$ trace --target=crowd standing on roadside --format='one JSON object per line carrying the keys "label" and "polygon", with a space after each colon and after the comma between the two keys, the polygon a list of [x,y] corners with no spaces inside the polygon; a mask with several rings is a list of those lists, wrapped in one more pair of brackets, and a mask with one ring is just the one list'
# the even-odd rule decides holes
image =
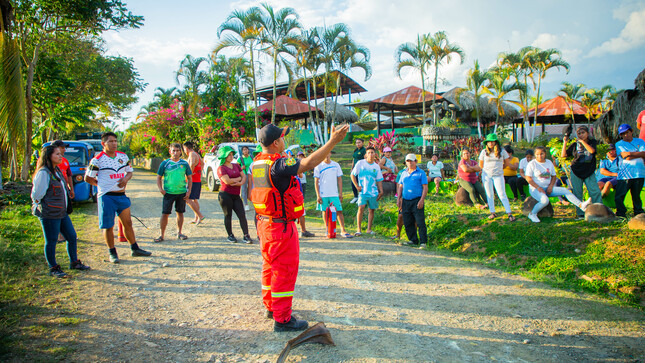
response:
{"label": "crowd standing on roadside", "polygon": [[[238,242],[232,230],[232,213],[237,214],[245,243],[252,244],[245,212],[247,200],[254,208],[254,220],[262,254],[262,298],[267,317],[274,320],[274,331],[298,331],[308,328],[308,322],[296,319],[292,314],[292,303],[299,265],[299,237],[315,236],[305,228],[306,172],[312,170],[317,210],[322,212],[326,224],[325,209],[335,207],[342,237],[361,236],[363,212],[368,208],[367,233],[373,234],[374,217],[384,193],[383,182],[394,182],[396,187],[397,240],[403,227],[410,246],[425,246],[428,241],[425,206],[430,181],[435,184],[435,193],[440,193],[440,184],[446,180],[445,167],[435,153],[427,164],[427,172],[418,167],[417,155],[405,155],[405,167],[399,172],[392,156],[392,148],[384,147],[381,158],[373,146],[365,147],[363,139],[355,139],[350,177],[354,198],[349,202],[358,204],[354,236],[347,231],[343,211],[343,172],[339,164],[331,159],[332,149],[346,136],[347,125],[332,129],[329,141],[308,156],[300,151],[296,157],[286,154],[284,138],[290,130],[270,124],[259,130],[259,143],[253,152],[245,145],[235,163],[236,150],[229,146],[221,146],[216,153],[220,163],[217,172],[221,187],[217,196],[224,215],[224,226],[230,242]],[[528,216],[529,221],[539,223],[538,213],[547,206],[550,197],[564,197],[575,206],[578,217],[582,218],[590,203],[600,203],[613,187],[615,191],[616,216],[626,217],[625,196],[630,191],[635,216],[644,212],[640,196],[645,178],[645,141],[634,137],[632,127],[625,123],[617,129],[621,140],[609,147],[606,160],[601,161],[598,172],[602,177],[596,180],[596,159],[598,144],[586,126],[579,126],[575,143],[569,145],[565,135],[562,150],[551,150],[554,161],[547,159],[547,149],[541,146],[527,152],[522,160],[517,159],[509,145],[503,147],[495,134],[488,134],[476,161],[469,149],[462,149],[457,169],[457,182],[477,209],[489,209],[491,219],[496,218],[494,192],[499,197],[510,222],[515,221],[504,186],[509,185],[515,200],[526,199],[525,185],[535,202]],[[66,240],[71,269],[90,270],[77,258],[77,236],[70,218],[73,183],[64,155],[66,144],[59,140],[42,150],[33,178],[33,214],[39,218],[45,239],[44,252],[52,276],[63,278],[68,276],[56,261],[55,250],[59,233]],[[126,186],[134,173],[127,155],[117,150],[118,142],[115,133],[107,132],[100,138],[103,149],[90,161],[84,180],[98,188],[98,222],[108,248],[110,263],[120,263],[114,241],[115,217],[121,223],[133,257],[150,256],[151,252],[140,249],[133,231],[130,209],[131,201],[126,195]],[[206,219],[199,206],[203,161],[191,141],[169,145],[170,158],[163,161],[157,172],[157,185],[163,197],[159,236],[153,242],[164,242],[168,220],[174,204],[177,221],[177,239],[188,239],[182,232],[186,203],[190,206],[196,217],[190,222],[197,225]],[[557,156],[571,159],[569,189],[557,174]],[[637,124],[642,131],[645,118],[644,110]],[[584,186],[590,197],[582,202]],[[182,159],[182,149],[187,158]]]}

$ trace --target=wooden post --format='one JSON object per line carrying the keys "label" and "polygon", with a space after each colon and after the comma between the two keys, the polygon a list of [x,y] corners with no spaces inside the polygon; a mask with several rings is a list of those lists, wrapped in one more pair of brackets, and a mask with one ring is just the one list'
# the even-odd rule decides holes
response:
{"label": "wooden post", "polygon": [[392,107],[391,114],[391,131],[394,132],[394,127],[395,129],[394,122],[394,110]]}
{"label": "wooden post", "polygon": [[377,137],[381,136],[380,135],[380,104],[377,104]]}

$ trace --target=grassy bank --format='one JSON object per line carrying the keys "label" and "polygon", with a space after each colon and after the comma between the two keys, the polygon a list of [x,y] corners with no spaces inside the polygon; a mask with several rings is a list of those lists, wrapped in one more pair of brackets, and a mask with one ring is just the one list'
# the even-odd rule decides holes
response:
{"label": "grassy bank", "polygon": [[[49,270],[43,253],[44,243],[41,227],[36,217],[31,215],[28,195],[16,193],[2,195],[3,208],[0,213],[0,360],[61,361],[71,352],[72,347],[56,345],[51,338],[61,324],[65,325],[76,324],[73,318],[65,317],[75,309],[72,295],[74,287],[72,280],[58,279],[48,276]],[[76,205],[72,219],[77,229],[88,222],[90,208],[95,205],[82,204]],[[57,247],[57,259],[62,266],[66,267],[68,260],[65,247],[62,245]],[[78,272],[69,272],[73,277]]]}
{"label": "grassy bank", "polygon": [[[491,221],[487,219],[488,211],[480,212],[473,208],[456,206],[451,195],[441,194],[436,196],[431,195],[427,198],[425,208],[429,240],[426,248],[455,255],[513,273],[519,273],[535,280],[540,280],[561,288],[590,292],[609,298],[618,303],[645,308],[645,232],[629,230],[624,221],[605,225],[576,220],[573,206],[555,206],[555,218],[543,218],[543,223],[535,224],[519,214],[521,203],[511,203],[518,220],[512,223],[501,217]],[[344,201],[343,206],[349,231],[355,231],[356,204],[348,204],[352,196],[349,176],[353,145],[343,144],[336,148],[332,159],[340,163],[343,169]],[[379,209],[376,213],[373,230],[386,237],[395,236],[397,213],[394,197],[387,197],[381,200]],[[309,219],[323,222],[319,212],[315,212],[315,193],[313,185],[313,177],[309,177],[306,205]],[[367,214],[362,219],[364,229]],[[406,240],[404,231],[401,236]],[[498,211],[504,208],[497,206]]]}

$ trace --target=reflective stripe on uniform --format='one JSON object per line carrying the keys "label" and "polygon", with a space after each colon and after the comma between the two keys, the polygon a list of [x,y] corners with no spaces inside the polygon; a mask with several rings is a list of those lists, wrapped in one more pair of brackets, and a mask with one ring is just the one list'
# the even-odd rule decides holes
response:
{"label": "reflective stripe on uniform", "polygon": [[294,291],[290,291],[286,292],[272,292],[271,295],[273,298],[282,297],[289,297],[293,296]]}
{"label": "reflective stripe on uniform", "polygon": [[303,209],[303,207],[305,206],[302,205],[294,207],[294,211],[297,212]]}
{"label": "reflective stripe on uniform", "polygon": [[266,209],[266,204],[262,203],[253,203],[254,207],[260,209]]}
{"label": "reflective stripe on uniform", "polygon": [[271,290],[271,286],[262,285],[262,290]]}

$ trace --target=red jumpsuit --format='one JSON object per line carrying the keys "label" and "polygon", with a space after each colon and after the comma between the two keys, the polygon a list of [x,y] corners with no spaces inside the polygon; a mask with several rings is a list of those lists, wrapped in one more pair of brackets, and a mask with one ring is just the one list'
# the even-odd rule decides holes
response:
{"label": "red jumpsuit", "polygon": [[[293,294],[299,266],[299,240],[295,220],[303,214],[304,208],[304,199],[295,178],[296,173],[290,174],[298,168],[298,161],[282,160],[278,161],[281,156],[261,153],[256,158],[251,170],[253,177],[253,188],[251,192],[251,198],[258,216],[257,228],[261,243],[261,249],[263,258],[262,277],[262,291],[263,303],[268,311],[272,311],[275,321],[279,323],[285,323],[290,320]],[[286,165],[286,172],[280,175],[280,179],[273,180],[271,174],[272,168],[276,162],[282,166]],[[288,185],[283,193],[275,184]]]}

